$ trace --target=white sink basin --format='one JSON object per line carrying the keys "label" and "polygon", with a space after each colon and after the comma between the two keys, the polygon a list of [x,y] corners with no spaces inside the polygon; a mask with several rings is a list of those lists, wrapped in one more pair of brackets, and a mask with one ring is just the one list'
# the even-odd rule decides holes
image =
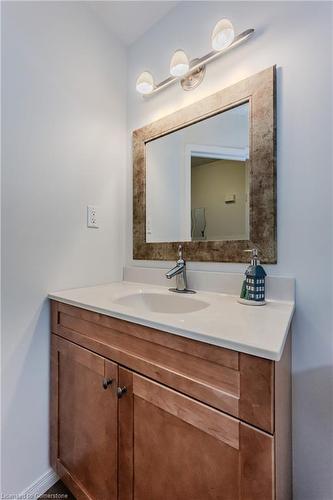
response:
{"label": "white sink basin", "polygon": [[169,293],[170,295],[155,293],[139,293],[127,295],[114,300],[114,303],[141,311],[172,314],[183,313],[188,313],[198,311],[208,307],[209,303],[201,300],[188,297],[184,295],[179,295]]}

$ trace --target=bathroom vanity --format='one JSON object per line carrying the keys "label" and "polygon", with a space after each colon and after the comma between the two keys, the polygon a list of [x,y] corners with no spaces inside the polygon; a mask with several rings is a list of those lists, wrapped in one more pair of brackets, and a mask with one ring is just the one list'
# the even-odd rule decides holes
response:
{"label": "bathroom vanity", "polygon": [[238,304],[235,297],[222,294],[200,292],[190,298],[170,293],[167,288],[122,282],[103,286],[50,294],[52,301],[51,456],[52,466],[78,499],[196,500],[291,499],[290,336],[288,332],[294,306],[291,302],[270,302],[263,308],[252,308]]}
{"label": "bathroom vanity", "polygon": [[[51,459],[53,467],[78,499],[113,500],[291,500],[291,406],[289,329],[294,307],[293,297],[271,300],[263,307],[249,307],[237,303],[243,278],[240,274],[235,288],[223,294],[223,279],[230,284],[235,281],[235,275],[217,277],[214,293],[200,292],[191,296],[171,293],[167,287],[125,282],[52,294],[52,347]],[[187,259],[193,261],[248,262],[248,249],[259,248],[262,263],[276,264],[276,160],[275,67],[271,67],[232,86],[133,132],[133,259],[174,261],[181,241]],[[170,279],[181,270],[184,278],[175,291],[186,291],[185,262],[181,253],[176,267],[166,274]],[[203,280],[209,285],[214,273],[207,273]],[[193,275],[191,287],[198,290]]]}

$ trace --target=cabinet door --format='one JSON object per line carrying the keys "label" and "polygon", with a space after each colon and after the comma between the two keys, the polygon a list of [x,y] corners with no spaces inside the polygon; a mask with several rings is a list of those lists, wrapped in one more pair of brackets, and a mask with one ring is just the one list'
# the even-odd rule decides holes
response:
{"label": "cabinet door", "polygon": [[119,384],[127,387],[127,391],[120,400],[119,407],[119,500],[253,500],[266,500],[273,499],[273,437],[242,423],[238,420],[184,395],[125,369],[119,368]]}
{"label": "cabinet door", "polygon": [[51,457],[53,467],[78,499],[116,500],[117,496],[117,398],[116,394],[117,384],[117,365],[89,351],[56,336],[52,335],[52,370],[51,429]]}

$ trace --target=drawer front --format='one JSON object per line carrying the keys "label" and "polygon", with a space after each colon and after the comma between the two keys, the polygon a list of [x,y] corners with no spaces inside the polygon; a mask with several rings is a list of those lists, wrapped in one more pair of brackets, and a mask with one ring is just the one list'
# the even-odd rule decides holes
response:
{"label": "drawer front", "polygon": [[268,432],[273,433],[273,362],[189,339],[68,305],[52,301],[52,332],[61,336],[133,370],[225,412],[239,418]]}

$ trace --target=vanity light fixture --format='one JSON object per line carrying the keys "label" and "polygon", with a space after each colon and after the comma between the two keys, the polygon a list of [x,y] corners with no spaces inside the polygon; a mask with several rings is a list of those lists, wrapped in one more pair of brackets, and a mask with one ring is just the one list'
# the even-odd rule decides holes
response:
{"label": "vanity light fixture", "polygon": [[159,83],[155,85],[152,74],[146,70],[140,74],[136,82],[136,90],[144,96],[149,96],[154,94],[167,87],[177,81],[180,81],[181,85],[184,90],[192,90],[200,84],[204,77],[207,64],[249,38],[254,33],[254,29],[248,29],[235,36],[233,26],[230,20],[223,18],[215,24],[211,37],[212,51],[200,58],[190,60],[183,50],[176,50],[172,57],[170,65],[170,72],[171,76]]}

